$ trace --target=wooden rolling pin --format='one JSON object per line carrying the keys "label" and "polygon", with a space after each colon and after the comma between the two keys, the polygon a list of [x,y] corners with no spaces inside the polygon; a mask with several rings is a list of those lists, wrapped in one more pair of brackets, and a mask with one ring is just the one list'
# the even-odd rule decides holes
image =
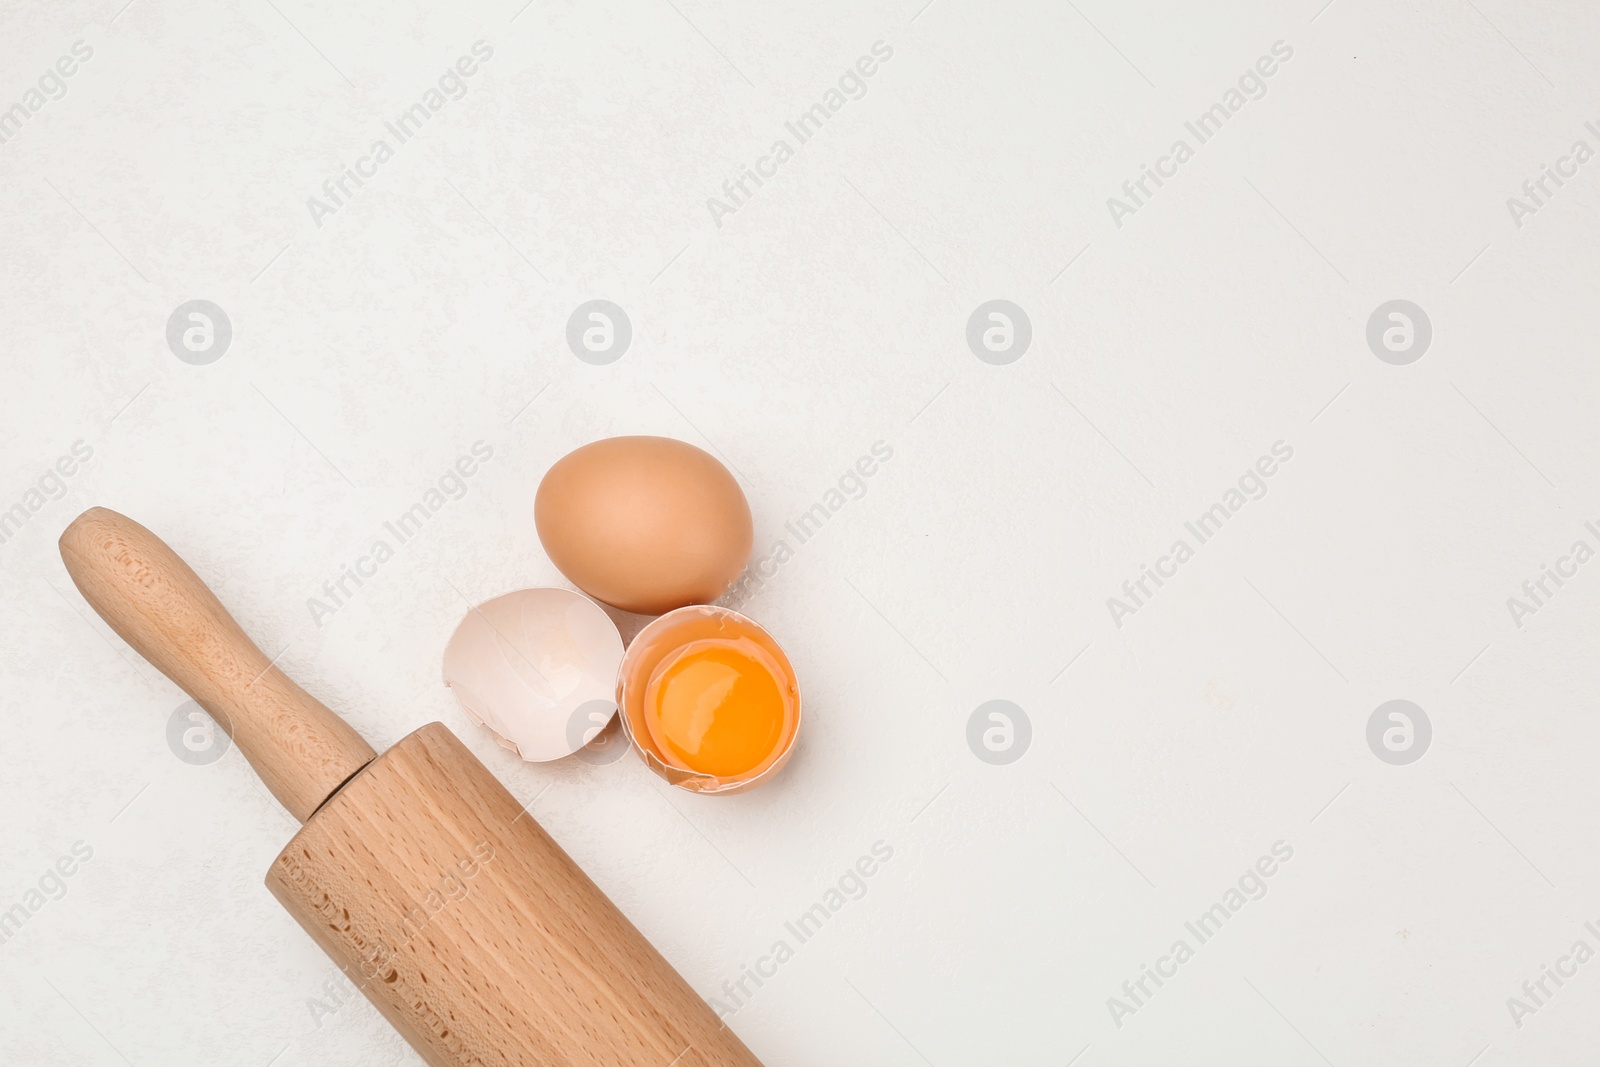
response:
{"label": "wooden rolling pin", "polygon": [[70,575],[89,603],[124,640],[200,703],[229,734],[276,797],[304,824],[275,860],[265,880],[270,891],[431,1067],[755,1067],[760,1063],[486,768],[441,722],[428,723],[379,757],[353,729],[272,665],[184,561],[145,527],[113,511],[95,507],[79,516],[62,535],[60,549]]}

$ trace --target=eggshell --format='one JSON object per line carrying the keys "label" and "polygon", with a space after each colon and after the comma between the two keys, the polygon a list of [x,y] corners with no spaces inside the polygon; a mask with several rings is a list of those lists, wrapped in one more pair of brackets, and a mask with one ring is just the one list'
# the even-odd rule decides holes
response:
{"label": "eggshell", "polygon": [[482,603],[467,613],[447,644],[443,664],[444,679],[468,716],[493,732],[501,744],[530,761],[547,761],[567,756],[583,747],[614,716],[616,675],[623,655],[621,636],[605,610],[580,594],[567,589],[545,588],[516,591]]}
{"label": "eggshell", "polygon": [[546,553],[566,577],[591,597],[627,611],[654,616],[687,605],[714,602],[734,583],[750,557],[754,528],[747,500],[732,474],[713,456],[685,442],[661,437],[634,436],[604,439],[581,447],[554,463],[541,482],[535,500],[535,523]]}

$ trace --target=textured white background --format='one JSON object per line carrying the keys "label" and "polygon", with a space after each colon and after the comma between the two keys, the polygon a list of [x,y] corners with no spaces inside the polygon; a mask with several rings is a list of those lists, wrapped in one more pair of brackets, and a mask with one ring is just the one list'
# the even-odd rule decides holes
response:
{"label": "textured white background", "polygon": [[[101,503],[139,518],[181,551],[284,668],[382,748],[434,718],[459,732],[699,991],[716,997],[879,839],[895,856],[731,1021],[768,1065],[1126,1064],[1538,1065],[1586,1062],[1600,1042],[1600,962],[1590,962],[1519,1029],[1505,1003],[1599,919],[1597,563],[1517,628],[1505,602],[1600,518],[1594,445],[1598,160],[1518,229],[1505,202],[1600,119],[1600,11],[1581,0],[1237,0],[1224,4],[811,1],[800,8],[700,0],[334,5],[292,0],[8,2],[0,13],[0,108],[82,39],[95,55],[0,151],[0,508],[11,508],[81,438],[94,459],[0,548],[1,910],[81,838],[95,855],[0,951],[0,1059],[9,1064],[382,1065],[416,1060],[362,1000],[319,1019],[310,1004],[336,972],[260,885],[293,825],[234,753],[200,768],[174,758],[163,729],[184,696],[114,638],[69,584],[53,542],[77,511]],[[879,439],[895,456],[747,605],[795,658],[810,715],[798,756],[770,788],[722,801],[667,790],[638,763],[519,765],[462,716],[438,678],[440,651],[469,599],[560,580],[534,538],[531,497],[547,464],[577,444],[620,432],[670,434],[721,452],[742,476],[763,552]],[[479,439],[495,458],[337,617],[318,628],[305,603]],[[1280,439],[1295,457],[1144,609],[1115,627],[1106,600]],[[480,38],[495,54],[455,100],[320,229],[306,202]],[[1294,59],[1134,217],[1114,226],[1105,202],[1280,39]],[[706,202],[880,39],[895,53],[855,99],[719,229]],[[1280,838],[1295,858],[1135,1015],[1114,1024],[1108,1002]],[[571,310],[601,296],[628,310],[636,339],[612,366],[580,363],[563,340]],[[1436,731],[1421,762],[1390,767],[1366,747],[1367,717],[1392,697],[1418,702]],[[997,296],[1026,309],[1036,336],[1022,360],[991,367],[965,345],[968,314]],[[166,317],[194,297],[226,308],[235,337],[219,362],[191,367],[167,349]],[[1367,349],[1367,316],[1395,297],[1426,309],[1435,338],[1419,363],[1391,367]],[[966,747],[968,715],[997,697],[1025,708],[1034,736],[1022,760],[989,767]]]}

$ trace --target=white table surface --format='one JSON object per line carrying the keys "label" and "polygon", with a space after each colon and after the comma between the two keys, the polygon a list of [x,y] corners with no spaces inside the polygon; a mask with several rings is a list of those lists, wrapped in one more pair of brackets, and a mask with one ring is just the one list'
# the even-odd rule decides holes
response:
{"label": "white table surface", "polygon": [[[456,729],[700,992],[723,1001],[748,966],[774,971],[730,1019],[767,1065],[1542,1064],[1580,1063],[1600,1044],[1600,962],[1559,962],[1600,928],[1598,562],[1559,564],[1577,540],[1600,549],[1595,286],[1600,160],[1560,164],[1578,139],[1600,150],[1600,10],[1579,0],[1168,4],[653,0],[340,6],[292,0],[12,3],[0,10],[0,108],[24,106],[0,152],[0,509],[24,508],[0,552],[3,759],[0,906],[28,912],[0,949],[0,1061],[10,1064],[384,1065],[417,1060],[269,896],[260,879],[294,826],[232,750],[210,765],[177,759],[165,729],[186,697],[110,634],[69,584],[53,542],[79,510],[100,503],[140,519],[180,549],[281,666],[382,748],[434,718]],[[547,464],[581,442],[628,432],[678,436],[725,456],[749,494],[763,556],[819,501],[830,517],[744,604],[787,645],[803,681],[808,719],[798,755],[775,784],[734,800],[667,789],[639,763],[522,765],[469,722],[439,682],[440,651],[469,600],[562,580],[535,540],[531,498]],[[494,457],[331,619],[306,604],[480,440]],[[618,361],[594,366],[567,348],[567,318],[593,298],[625,308],[634,338]],[[1433,737],[1421,760],[1394,766],[1368,748],[1368,718],[1393,698],[1424,709]],[[1013,363],[981,361],[965,340],[969,315],[992,298],[1022,307],[1034,337]],[[178,359],[165,337],[169,315],[194,298],[225,310],[232,342],[204,366]],[[1367,344],[1368,317],[1392,299],[1423,308],[1433,337],[1419,361],[1388,363]],[[968,720],[991,699],[1020,706],[1032,731],[1020,760],[991,766],[968,747]],[[385,129],[480,40],[493,53],[405,144]],[[1280,441],[1294,453],[1203,545],[1187,529]],[[1203,944],[1188,928],[1278,843],[1293,856]],[[879,844],[893,856],[803,944],[786,929]],[[1205,144],[1187,129],[1278,42],[1291,53]],[[803,145],[787,129],[881,41],[892,53]],[[1130,615],[1107,604],[1182,537],[1194,553]],[[329,215],[306,204],[382,137],[394,152]],[[793,151],[731,213],[706,205],[781,138]],[[1120,191],[1181,138],[1193,154],[1136,205]],[[1134,1001],[1124,989],[1182,939],[1194,954]],[[828,494],[878,441],[893,454],[848,498]],[[1507,205],[1547,165],[1577,173],[1520,212]],[[1525,613],[1507,602],[1556,565],[1574,573]],[[80,41],[93,53],[58,83],[46,73]],[[1556,965],[1574,976],[1523,992]]]}

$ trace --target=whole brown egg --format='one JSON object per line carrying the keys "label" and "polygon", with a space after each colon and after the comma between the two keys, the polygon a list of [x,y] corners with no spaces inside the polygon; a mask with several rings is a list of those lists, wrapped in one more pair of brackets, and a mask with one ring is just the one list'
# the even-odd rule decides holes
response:
{"label": "whole brown egg", "polygon": [[714,456],[686,442],[655,436],[627,436],[603,439],[578,448],[556,462],[542,480],[535,498],[535,522],[539,537],[552,562],[577,587],[595,599],[627,611],[654,615],[692,604],[710,603],[725,593],[741,573],[752,551],[753,527],[749,505],[735,478]]}

